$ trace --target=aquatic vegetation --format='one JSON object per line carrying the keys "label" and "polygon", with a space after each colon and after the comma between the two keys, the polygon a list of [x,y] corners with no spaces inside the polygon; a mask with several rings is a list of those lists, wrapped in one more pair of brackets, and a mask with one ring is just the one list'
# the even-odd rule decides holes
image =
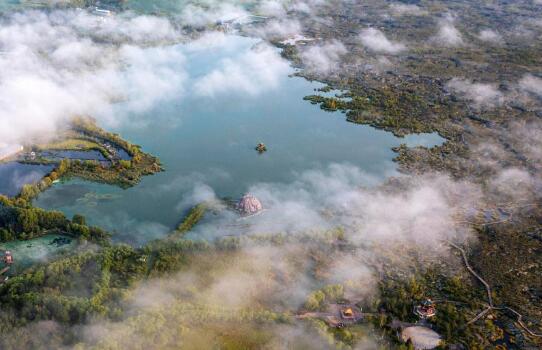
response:
{"label": "aquatic vegetation", "polygon": [[205,214],[207,210],[207,203],[200,203],[189,210],[189,211],[181,222],[172,234],[175,237],[181,237],[189,231],[202,219]]}
{"label": "aquatic vegetation", "polygon": [[121,197],[120,195],[110,194],[109,193],[103,194],[94,193],[90,192],[92,193],[86,193],[83,198],[79,198],[78,197],[77,202],[83,203],[84,205],[91,206],[97,206],[99,202],[107,201],[111,201],[117,199]]}

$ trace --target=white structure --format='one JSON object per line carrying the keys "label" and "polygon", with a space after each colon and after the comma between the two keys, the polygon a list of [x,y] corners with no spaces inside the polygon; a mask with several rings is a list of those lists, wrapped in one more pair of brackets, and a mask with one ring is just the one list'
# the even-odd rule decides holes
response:
{"label": "white structure", "polygon": [[227,32],[240,29],[244,25],[264,22],[268,17],[253,15],[246,15],[242,16],[236,18],[220,20],[216,23],[223,31]]}
{"label": "white structure", "polygon": [[287,39],[280,42],[281,44],[285,45],[289,45],[294,46],[299,42],[307,42],[315,40],[316,39],[309,38],[302,35],[296,34],[295,35]]}
{"label": "white structure", "polygon": [[100,8],[99,7],[95,7],[93,11],[94,13],[95,14],[101,16],[112,16],[113,12],[109,10]]}
{"label": "white structure", "polygon": [[238,202],[236,205],[236,209],[240,214],[244,216],[248,216],[257,214],[263,210],[263,207],[261,203],[257,198],[250,194],[245,194]]}

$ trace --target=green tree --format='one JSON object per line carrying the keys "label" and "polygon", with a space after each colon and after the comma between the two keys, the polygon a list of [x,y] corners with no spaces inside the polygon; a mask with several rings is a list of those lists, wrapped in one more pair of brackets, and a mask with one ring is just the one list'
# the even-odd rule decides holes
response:
{"label": "green tree", "polygon": [[323,291],[315,291],[308,296],[306,301],[305,304],[305,308],[308,310],[314,311],[319,309],[322,307],[325,300],[326,296]]}
{"label": "green tree", "polygon": [[20,227],[21,231],[29,233],[36,232],[39,228],[38,221],[38,217],[34,209],[19,209],[18,220],[17,220]]}
{"label": "green tree", "polygon": [[72,219],[72,222],[79,225],[86,225],[86,221],[85,217],[79,214],[75,214]]}

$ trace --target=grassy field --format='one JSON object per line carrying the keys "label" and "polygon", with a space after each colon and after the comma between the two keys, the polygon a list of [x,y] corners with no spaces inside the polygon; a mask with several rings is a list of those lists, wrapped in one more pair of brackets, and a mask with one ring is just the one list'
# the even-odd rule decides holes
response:
{"label": "grassy field", "polygon": [[102,149],[102,147],[96,143],[88,140],[76,138],[68,138],[66,139],[56,140],[49,143],[36,145],[39,150],[78,150],[85,151],[95,149]]}

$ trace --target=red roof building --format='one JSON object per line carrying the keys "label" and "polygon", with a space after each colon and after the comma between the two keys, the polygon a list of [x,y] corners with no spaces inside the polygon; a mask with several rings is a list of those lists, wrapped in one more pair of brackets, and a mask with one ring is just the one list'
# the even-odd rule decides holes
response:
{"label": "red roof building", "polygon": [[12,256],[10,251],[5,251],[3,259],[5,264],[7,264],[9,265],[13,263],[13,256]]}

